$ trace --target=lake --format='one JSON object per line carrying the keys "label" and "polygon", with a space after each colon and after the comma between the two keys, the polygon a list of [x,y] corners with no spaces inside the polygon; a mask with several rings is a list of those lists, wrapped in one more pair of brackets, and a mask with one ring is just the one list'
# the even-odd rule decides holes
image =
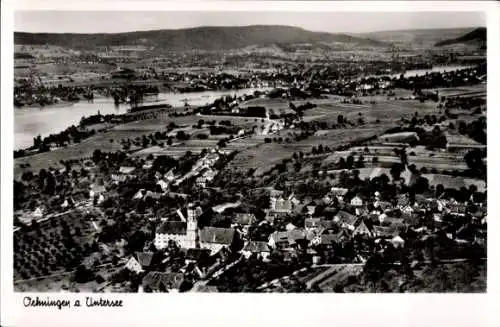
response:
{"label": "lake", "polygon": [[[85,100],[72,104],[57,106],[50,106],[42,108],[18,108],[14,109],[14,129],[15,139],[14,146],[15,150],[27,148],[33,145],[33,138],[39,135],[43,137],[62,131],[70,126],[79,124],[80,120],[83,116],[90,116],[98,113],[99,110],[101,114],[121,114],[126,113],[130,106],[126,104],[115,105],[112,98],[96,98],[91,104]],[[246,94],[250,94],[257,90],[260,91],[266,91],[272,88],[250,88],[246,89],[221,91],[210,91],[186,93],[176,93],[170,92],[160,93],[157,97],[153,97],[158,104],[163,103],[169,104],[175,107],[184,106],[185,102],[192,106],[199,106],[211,103],[218,98],[227,95],[232,95],[240,96]]]}
{"label": "lake", "polygon": [[[446,72],[456,71],[458,70],[467,69],[475,67],[475,66],[450,65],[448,66],[435,66],[430,69],[422,69],[408,70],[402,75],[405,77],[411,77],[420,76],[424,75],[428,73],[441,72],[441,73]],[[391,74],[385,75],[383,74],[378,76],[376,75],[370,75],[364,76],[365,78],[376,77],[380,77],[387,76],[391,78],[395,78],[393,77],[399,78],[400,74],[402,73],[399,73],[395,74]]]}
{"label": "lake", "polygon": [[[404,77],[411,77],[420,76],[424,75],[428,73],[441,72],[441,73],[445,72],[449,72],[459,70],[472,68],[475,66],[461,66],[455,65],[457,66],[435,66],[430,69],[425,69],[409,70],[404,73]],[[398,77],[401,75],[399,74],[395,74],[392,76]]]}

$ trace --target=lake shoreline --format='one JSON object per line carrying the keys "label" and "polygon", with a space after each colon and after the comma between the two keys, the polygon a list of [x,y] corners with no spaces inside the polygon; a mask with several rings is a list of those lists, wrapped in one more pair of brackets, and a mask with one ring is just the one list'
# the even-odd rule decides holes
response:
{"label": "lake shoreline", "polygon": [[[86,117],[97,114],[99,111],[102,115],[113,114],[118,115],[127,113],[131,105],[124,103],[115,106],[113,98],[97,97],[91,102],[85,101],[71,102],[69,106],[62,105],[41,107],[22,107],[14,109],[15,137],[15,141],[14,150],[22,150],[30,148],[33,144],[33,139],[39,135],[43,138],[53,134],[60,133],[72,125],[78,125],[82,117]],[[168,104],[175,108],[178,107],[184,107],[186,103],[191,106],[199,106],[211,103],[216,99],[223,96],[240,96],[244,94],[250,94],[256,91],[264,92],[273,88],[266,87],[262,88],[254,88],[215,92],[211,91],[183,93],[165,92],[161,92],[151,101],[145,101],[144,104]]]}

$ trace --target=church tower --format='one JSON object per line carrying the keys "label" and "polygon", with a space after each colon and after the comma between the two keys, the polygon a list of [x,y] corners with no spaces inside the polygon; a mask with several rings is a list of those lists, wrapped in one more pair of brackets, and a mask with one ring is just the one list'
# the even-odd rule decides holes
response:
{"label": "church tower", "polygon": [[186,238],[186,242],[187,248],[196,248],[197,246],[197,236],[198,232],[197,217],[197,210],[195,210],[195,208],[193,204],[189,204],[187,210],[187,223]]}

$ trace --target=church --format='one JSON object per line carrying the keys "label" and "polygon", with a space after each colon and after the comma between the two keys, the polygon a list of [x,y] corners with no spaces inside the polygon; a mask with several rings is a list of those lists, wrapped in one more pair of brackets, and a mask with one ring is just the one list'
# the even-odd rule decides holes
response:
{"label": "church", "polygon": [[157,228],[155,236],[154,244],[157,249],[162,249],[168,247],[169,241],[173,241],[176,243],[182,248],[188,249],[197,248],[198,236],[198,225],[197,218],[202,214],[202,210],[200,207],[196,207],[192,204],[190,204],[187,209],[187,220],[182,212],[178,209],[178,214],[182,221],[165,221]]}

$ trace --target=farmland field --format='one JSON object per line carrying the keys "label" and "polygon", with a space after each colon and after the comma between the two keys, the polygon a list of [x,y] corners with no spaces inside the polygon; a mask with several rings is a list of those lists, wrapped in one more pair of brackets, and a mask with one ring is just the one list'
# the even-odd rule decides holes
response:
{"label": "farmland field", "polygon": [[36,229],[26,232],[19,232],[14,234],[14,280],[27,279],[62,272],[68,267],[75,267],[90,250],[88,246],[92,242],[95,231],[90,222],[77,214],[70,213],[59,217],[51,219],[41,224],[43,228]]}
{"label": "farmland field", "polygon": [[437,104],[432,102],[426,102],[422,103],[415,101],[396,100],[388,101],[385,99],[374,104],[364,104],[328,103],[326,102],[318,104],[316,108],[306,110],[304,116],[304,121],[318,121],[327,122],[328,124],[337,123],[337,119],[338,115],[342,115],[349,120],[356,121],[361,113],[365,122],[372,122],[378,119],[382,122],[389,121],[394,122],[402,117],[410,118],[417,110],[420,115],[431,114],[438,114]]}
{"label": "farmland field", "polygon": [[[241,169],[248,169],[252,168],[256,169],[255,175],[260,175],[276,164],[280,162],[284,159],[292,156],[294,152],[308,152],[315,146],[323,145],[324,146],[334,147],[354,141],[371,137],[383,132],[382,125],[376,125],[340,130],[332,130],[325,135],[308,137],[308,139],[292,143],[268,143],[239,152],[231,163],[229,167]],[[287,134],[282,131],[279,133],[285,137]]]}
{"label": "farmland field", "polygon": [[431,174],[424,174],[423,176],[428,179],[431,186],[436,186],[441,183],[445,188],[451,188],[460,189],[462,186],[467,188],[471,185],[475,185],[480,193],[486,191],[486,183],[484,180],[468,178],[459,177],[455,177],[447,175]]}
{"label": "farmland field", "polygon": [[[462,154],[446,153],[428,150],[422,147],[417,147],[413,148],[407,148],[408,160],[409,165],[413,164],[419,169],[424,167],[429,170],[434,168],[440,170],[466,170],[467,168]],[[354,160],[358,160],[359,156],[363,155],[365,164],[369,166],[375,156],[378,160],[377,165],[380,165],[386,168],[391,167],[393,163],[397,163],[400,162],[400,158],[396,156],[393,150],[396,147],[372,146],[367,146],[368,152],[364,152],[364,147],[354,147],[345,151],[337,151],[324,160],[325,163],[337,163],[342,156],[345,159],[348,155],[353,155]]]}

